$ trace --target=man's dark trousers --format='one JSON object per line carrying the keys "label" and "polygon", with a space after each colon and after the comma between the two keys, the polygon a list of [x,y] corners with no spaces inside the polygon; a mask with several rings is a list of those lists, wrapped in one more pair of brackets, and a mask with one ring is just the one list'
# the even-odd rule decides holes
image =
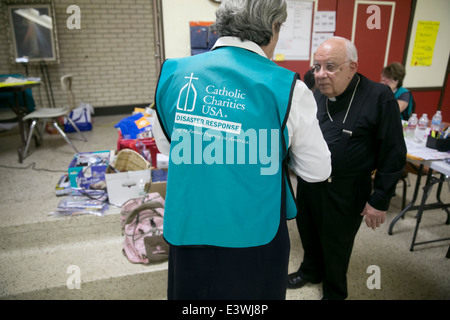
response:
{"label": "man's dark trousers", "polygon": [[298,213],[296,220],[304,251],[304,258],[299,270],[300,276],[304,279],[313,282],[323,282],[323,294],[325,299],[344,299],[348,296],[347,289],[347,271],[355,237],[361,224],[362,218],[361,214],[371,192],[371,177],[367,174],[363,174],[356,177],[344,178],[334,177],[326,181],[318,183],[308,183],[298,177],[297,195]]}

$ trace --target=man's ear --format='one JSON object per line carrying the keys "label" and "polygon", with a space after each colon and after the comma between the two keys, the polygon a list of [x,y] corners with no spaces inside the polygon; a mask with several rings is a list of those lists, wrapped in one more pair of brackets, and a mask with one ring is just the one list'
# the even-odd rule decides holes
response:
{"label": "man's ear", "polygon": [[358,62],[354,61],[351,61],[350,64],[350,79],[353,78],[353,77],[357,71],[358,67]]}

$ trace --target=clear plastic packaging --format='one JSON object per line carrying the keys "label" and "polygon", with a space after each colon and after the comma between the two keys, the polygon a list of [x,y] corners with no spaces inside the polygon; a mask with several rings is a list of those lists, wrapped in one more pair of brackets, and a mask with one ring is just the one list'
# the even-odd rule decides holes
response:
{"label": "clear plastic packaging", "polygon": [[100,216],[104,216],[105,213],[109,208],[107,200],[107,193],[103,191],[97,190],[84,190],[72,188],[72,193],[68,196],[60,201],[59,201],[57,209],[54,211],[49,213],[49,215],[62,216],[71,216],[89,214]]}

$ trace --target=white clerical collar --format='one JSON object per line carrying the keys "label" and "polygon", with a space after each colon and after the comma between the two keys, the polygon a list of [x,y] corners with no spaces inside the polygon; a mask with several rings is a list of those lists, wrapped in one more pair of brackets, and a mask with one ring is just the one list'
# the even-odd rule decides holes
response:
{"label": "white clerical collar", "polygon": [[332,97],[328,98],[330,101],[335,102],[336,101],[336,97]]}
{"label": "white clerical collar", "polygon": [[251,41],[241,41],[238,37],[224,36],[226,37],[221,37],[217,40],[215,44],[211,50],[213,50],[219,47],[228,46],[230,46],[242,48],[256,53],[262,56],[267,58],[266,54],[264,52],[260,46],[255,43]]}

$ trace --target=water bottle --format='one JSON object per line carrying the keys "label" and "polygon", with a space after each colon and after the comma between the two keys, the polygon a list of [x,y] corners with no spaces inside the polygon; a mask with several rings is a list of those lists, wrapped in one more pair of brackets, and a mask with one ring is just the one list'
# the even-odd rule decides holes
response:
{"label": "water bottle", "polygon": [[408,122],[408,126],[406,132],[406,137],[412,139],[414,138],[418,122],[417,114],[415,113],[413,113],[409,119]]}
{"label": "water bottle", "polygon": [[428,124],[428,118],[426,113],[424,113],[421,118],[420,118],[415,132],[416,142],[420,143],[424,143],[426,140],[426,131]]}
{"label": "water bottle", "polygon": [[435,114],[432,119],[431,126],[431,131],[440,131],[441,127],[442,117],[441,112],[439,109]]}

